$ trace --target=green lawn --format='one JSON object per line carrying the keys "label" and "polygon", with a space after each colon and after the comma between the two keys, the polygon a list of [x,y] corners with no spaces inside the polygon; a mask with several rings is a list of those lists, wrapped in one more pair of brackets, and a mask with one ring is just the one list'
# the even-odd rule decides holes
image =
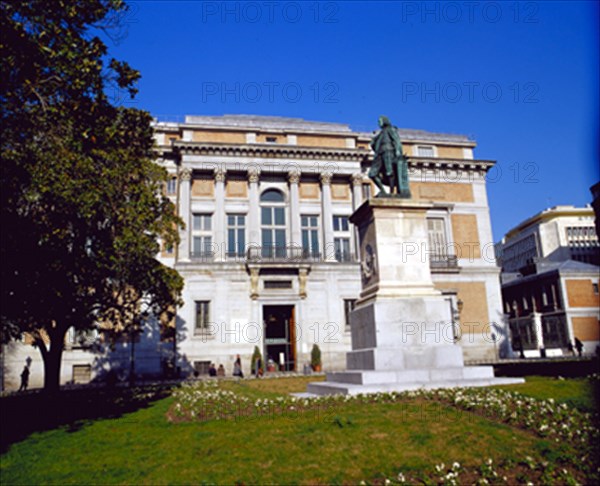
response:
{"label": "green lawn", "polygon": [[[581,450],[485,414],[459,409],[443,401],[417,396],[402,396],[391,401],[366,403],[360,400],[297,407],[273,414],[234,414],[215,403],[223,413],[220,420],[192,420],[174,415],[177,398],[171,397],[150,401],[144,407],[117,417],[91,419],[32,434],[24,440],[12,444],[1,457],[1,484],[82,484],[315,483],[383,483],[385,477],[397,482],[400,471],[410,481],[420,480],[435,484],[454,462],[460,463],[459,482],[471,482],[483,477],[502,482],[502,475],[510,483],[530,480],[564,482],[575,476],[579,481],[590,481],[592,476],[578,472],[578,462],[592,461],[581,457]],[[592,394],[589,382],[582,380],[557,380],[533,377],[527,384],[509,387],[536,398],[551,398],[590,407]],[[233,393],[253,404],[258,399],[276,399],[293,391],[305,391],[307,378],[281,378],[221,383],[219,390]],[[5,409],[7,398],[2,398],[3,414],[19,412]],[[443,472],[435,471],[436,464]]]}
{"label": "green lawn", "polygon": [[553,399],[561,403],[565,403],[580,410],[591,412],[599,410],[598,404],[600,388],[598,381],[591,381],[585,378],[569,379],[564,379],[535,376],[529,376],[524,384],[504,386],[502,388],[506,390],[512,390],[539,399]]}

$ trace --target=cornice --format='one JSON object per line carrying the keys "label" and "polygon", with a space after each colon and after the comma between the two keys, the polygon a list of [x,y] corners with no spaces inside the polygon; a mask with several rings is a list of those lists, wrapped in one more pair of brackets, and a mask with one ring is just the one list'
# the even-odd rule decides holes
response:
{"label": "cornice", "polygon": [[366,151],[358,149],[350,149],[315,147],[310,147],[290,145],[241,144],[195,142],[178,140],[173,142],[173,149],[183,155],[225,156],[261,158],[283,158],[306,159],[360,161],[369,156]]}
{"label": "cornice", "polygon": [[494,166],[496,162],[492,160],[474,159],[437,158],[433,158],[413,156],[408,157],[409,166],[416,168],[435,170],[436,169],[476,170],[482,170],[486,172]]}
{"label": "cornice", "polygon": [[[290,159],[352,161],[367,164],[372,161],[373,153],[358,149],[318,147],[310,147],[290,145],[283,145],[212,143],[177,140],[173,141],[172,150],[181,155],[193,155],[223,157],[224,156],[275,159],[283,158]],[[446,169],[482,171],[486,172],[495,165],[495,161],[474,159],[436,158],[409,156],[408,160],[409,166],[416,169],[433,170]],[[166,154],[167,150],[158,152],[162,155]]]}

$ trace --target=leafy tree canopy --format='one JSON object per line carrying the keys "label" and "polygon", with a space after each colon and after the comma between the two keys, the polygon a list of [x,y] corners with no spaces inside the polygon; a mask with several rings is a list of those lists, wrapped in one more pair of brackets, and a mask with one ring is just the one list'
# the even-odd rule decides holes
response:
{"label": "leafy tree canopy", "polygon": [[4,342],[27,331],[35,337],[45,362],[46,388],[58,388],[58,372],[66,330],[72,326],[81,330],[93,328],[100,322],[118,322],[121,331],[138,324],[151,313],[172,315],[180,300],[182,277],[156,259],[159,237],[168,245],[176,244],[181,223],[171,202],[161,194],[167,172],[153,161],[153,136],[150,115],[144,111],[111,105],[105,90],[114,84],[134,97],[140,74],[125,63],[107,57],[107,47],[98,36],[91,35],[92,27],[102,28],[128,8],[119,0],[44,0],[25,2],[0,2],[1,59],[0,94],[2,132],[0,213],[1,337]]}

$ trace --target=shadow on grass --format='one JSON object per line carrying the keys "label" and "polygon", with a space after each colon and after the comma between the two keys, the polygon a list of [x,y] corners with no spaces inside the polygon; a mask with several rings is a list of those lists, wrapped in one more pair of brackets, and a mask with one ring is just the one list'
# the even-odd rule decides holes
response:
{"label": "shadow on grass", "polygon": [[21,441],[33,433],[45,431],[65,426],[70,433],[79,430],[90,420],[113,418],[147,407],[152,403],[169,395],[172,386],[162,385],[129,388],[115,387],[95,388],[72,390],[62,390],[59,394],[34,393],[16,394],[0,398],[0,453],[6,452],[12,443]]}

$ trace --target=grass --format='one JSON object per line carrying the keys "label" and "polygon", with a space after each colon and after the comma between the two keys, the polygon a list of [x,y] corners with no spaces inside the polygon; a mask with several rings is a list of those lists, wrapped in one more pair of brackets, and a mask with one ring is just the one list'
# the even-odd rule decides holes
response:
{"label": "grass", "polygon": [[[264,483],[281,484],[382,482],[385,477],[397,478],[399,470],[414,478],[432,470],[434,464],[458,462],[464,467],[475,469],[488,457],[496,464],[519,464],[527,455],[535,463],[559,459],[565,452],[563,445],[548,441],[528,431],[440,403],[433,404],[417,397],[404,399],[397,403],[341,403],[334,407],[305,410],[301,413],[200,422],[180,421],[174,423],[166,419],[174,404],[174,397],[144,403],[143,407],[116,417],[79,420],[77,427],[63,425],[51,430],[33,433],[26,439],[14,444],[0,457],[1,484],[134,484]],[[314,377],[224,382],[221,387],[252,399],[271,398],[303,390]],[[565,401],[576,400],[588,406],[586,382],[581,380],[558,380],[536,378],[514,388],[535,397],[545,398],[550,394]],[[18,412],[6,409],[2,414]],[[516,468],[517,474],[527,474]]]}
{"label": "grass", "polygon": [[572,378],[568,379],[544,377],[540,376],[529,376],[524,384],[503,386],[503,389],[516,391],[525,395],[540,399],[553,399],[560,403],[564,403],[585,412],[591,412],[600,410],[600,389],[598,381],[591,381],[585,378]]}

